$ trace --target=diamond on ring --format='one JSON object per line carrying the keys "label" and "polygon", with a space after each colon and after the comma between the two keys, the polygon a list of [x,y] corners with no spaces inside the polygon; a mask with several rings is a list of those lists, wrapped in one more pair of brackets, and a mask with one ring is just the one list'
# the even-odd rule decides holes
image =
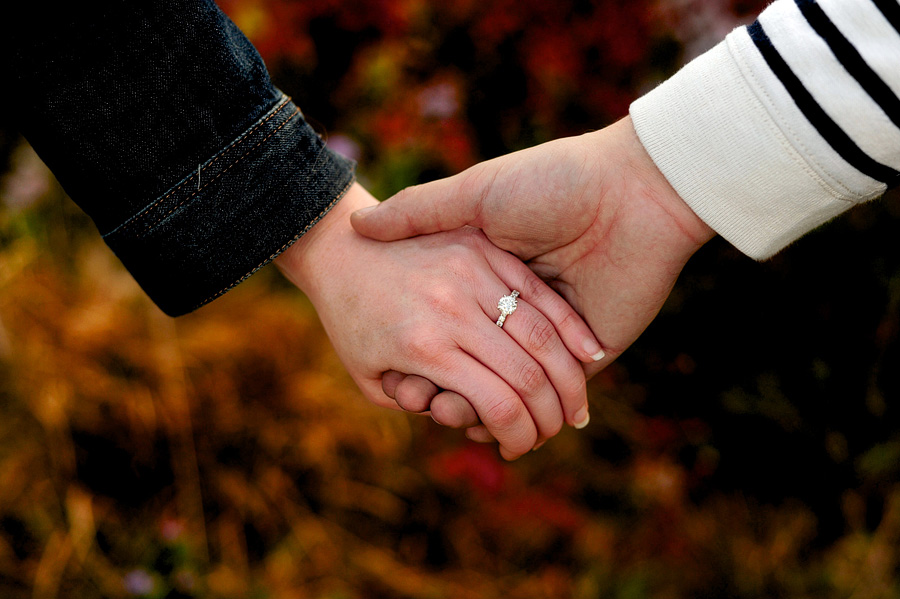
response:
{"label": "diamond on ring", "polygon": [[519,292],[514,290],[511,294],[501,297],[498,303],[498,308],[501,314],[496,324],[498,327],[502,328],[506,318],[516,310],[517,306],[517,297],[519,296]]}

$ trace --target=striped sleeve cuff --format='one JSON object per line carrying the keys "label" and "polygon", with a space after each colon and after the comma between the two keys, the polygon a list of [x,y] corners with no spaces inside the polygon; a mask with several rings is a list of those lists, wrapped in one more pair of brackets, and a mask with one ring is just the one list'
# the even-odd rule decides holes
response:
{"label": "striped sleeve cuff", "polygon": [[[796,0],[778,0],[752,26],[735,30],[727,39],[631,106],[634,127],[651,157],[679,194],[705,222],[749,257],[765,259],[814,228],[860,202],[880,196],[888,186],[896,184],[900,162],[900,131],[894,119],[898,79],[894,66],[900,55],[900,36],[873,0],[823,0],[819,3]],[[871,10],[860,20],[860,6]],[[853,19],[842,15],[841,11],[853,13]]]}

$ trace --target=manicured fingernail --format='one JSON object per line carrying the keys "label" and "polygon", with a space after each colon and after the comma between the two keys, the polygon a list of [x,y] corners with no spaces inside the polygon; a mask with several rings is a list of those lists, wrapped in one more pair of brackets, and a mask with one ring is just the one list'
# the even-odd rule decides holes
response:
{"label": "manicured fingernail", "polygon": [[536,451],[542,447],[546,442],[546,440],[544,440],[537,444],[533,447],[532,451]]}
{"label": "manicured fingernail", "polygon": [[590,355],[593,361],[598,361],[605,357],[605,353],[600,346],[594,339],[588,339],[584,342],[583,346],[587,354]]}
{"label": "manicured fingernail", "polygon": [[590,421],[590,417],[587,406],[584,406],[575,414],[574,419],[574,428],[578,429],[582,429],[586,427]]}
{"label": "manicured fingernail", "polygon": [[355,212],[356,215],[360,216],[364,216],[369,213],[376,209],[379,206],[376,205],[363,208]]}

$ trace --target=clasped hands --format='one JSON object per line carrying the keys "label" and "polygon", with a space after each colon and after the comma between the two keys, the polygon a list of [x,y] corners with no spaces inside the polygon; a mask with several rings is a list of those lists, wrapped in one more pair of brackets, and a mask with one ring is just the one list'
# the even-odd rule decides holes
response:
{"label": "clasped hands", "polygon": [[[714,234],[677,195],[647,155],[627,117],[601,131],[558,140],[482,163],[452,177],[405,190],[379,205],[358,183],[308,234],[276,260],[283,273],[311,298],[340,358],[367,398],[379,406],[429,413],[438,424],[467,428],[469,439],[498,442],[504,459],[516,459],[558,433],[564,423],[582,428],[589,418],[585,382],[627,348],[657,314],[687,259]],[[495,326],[498,299],[518,289],[518,307],[502,328]]]}

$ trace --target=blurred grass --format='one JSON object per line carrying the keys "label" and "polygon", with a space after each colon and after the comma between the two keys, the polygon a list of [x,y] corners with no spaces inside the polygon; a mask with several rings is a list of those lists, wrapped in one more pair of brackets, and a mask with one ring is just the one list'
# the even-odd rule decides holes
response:
{"label": "blurred grass", "polygon": [[[149,302],[26,145],[11,152],[0,205],[0,597],[453,598],[897,597],[900,520],[898,445],[900,258],[896,249],[900,202],[896,195],[861,208],[816,232],[766,264],[754,264],[717,239],[692,260],[662,314],[636,346],[591,384],[592,424],[584,431],[566,430],[541,450],[512,465],[429,421],[368,406],[336,359],[309,303],[269,268],[195,314],[168,320]],[[679,36],[686,11],[721,18],[752,10],[734,3],[544,5],[485,2],[440,7],[422,2],[386,2],[380,13],[361,4],[266,2],[246,3],[277,81],[363,162],[362,177],[382,195],[408,183],[452,172],[478,159],[615,118],[621,100],[664,73],[693,38]],[[651,40],[630,54],[603,48],[590,64],[611,66],[596,71],[567,59],[598,44],[592,37],[576,38],[548,74],[520,50],[543,33],[558,43],[572,13],[593,24],[628,22],[637,12]],[[583,105],[572,99],[585,88],[611,104]],[[480,86],[502,72],[502,85]],[[316,95],[308,91],[312,80],[323,81]]]}

